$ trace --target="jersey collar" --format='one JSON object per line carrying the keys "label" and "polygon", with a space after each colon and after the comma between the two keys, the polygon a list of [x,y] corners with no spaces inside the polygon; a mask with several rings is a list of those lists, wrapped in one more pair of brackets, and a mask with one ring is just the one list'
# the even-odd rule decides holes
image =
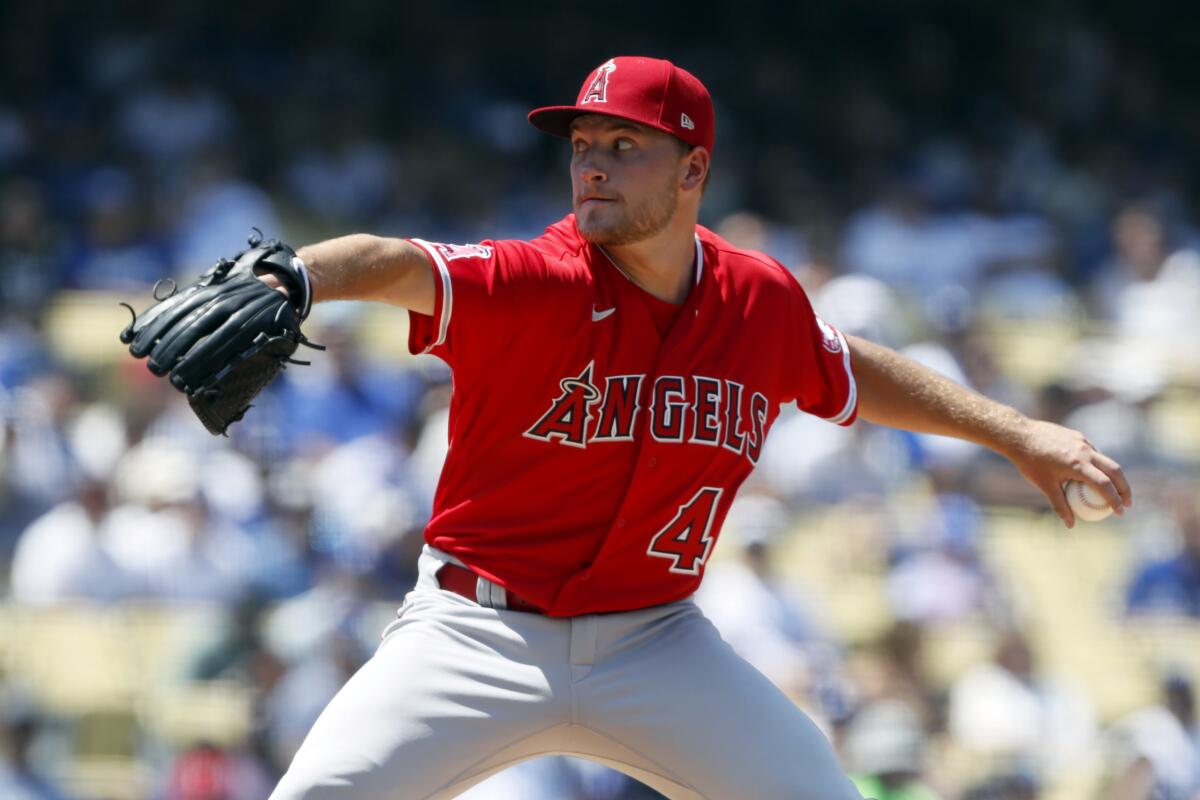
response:
{"label": "jersey collar", "polygon": [[[700,238],[698,234],[694,234],[695,252],[695,274],[694,287],[700,285],[704,267],[704,263],[703,250]],[[628,281],[636,284],[608,253],[602,245],[595,244],[596,249],[600,251],[612,266]]]}

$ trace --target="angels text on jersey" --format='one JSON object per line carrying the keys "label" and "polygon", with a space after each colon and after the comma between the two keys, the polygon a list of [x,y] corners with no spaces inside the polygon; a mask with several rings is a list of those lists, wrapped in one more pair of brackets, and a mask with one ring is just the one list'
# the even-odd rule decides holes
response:
{"label": "angels text on jersey", "polygon": [[639,374],[596,376],[594,360],[577,374],[560,379],[558,396],[552,399],[548,408],[523,435],[528,438],[580,448],[596,443],[633,441],[643,412],[649,413],[648,433],[658,442],[698,444],[724,448],[757,463],[762,447],[768,415],[768,400],[762,392],[752,391],[737,381],[698,375],[684,376],[667,374],[656,376]]}

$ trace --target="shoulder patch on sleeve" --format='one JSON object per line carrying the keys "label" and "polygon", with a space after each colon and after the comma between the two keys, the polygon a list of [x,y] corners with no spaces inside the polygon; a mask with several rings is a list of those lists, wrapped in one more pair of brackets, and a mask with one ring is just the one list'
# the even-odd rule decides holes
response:
{"label": "shoulder patch on sleeve", "polygon": [[447,261],[451,261],[463,258],[491,258],[494,249],[490,246],[478,244],[465,244],[465,245],[430,242],[430,246],[436,249],[441,256]]}
{"label": "shoulder patch on sleeve", "polygon": [[835,354],[842,352],[843,348],[842,338],[834,328],[827,323],[818,315],[814,313],[814,317],[821,333],[823,347],[829,352]]}

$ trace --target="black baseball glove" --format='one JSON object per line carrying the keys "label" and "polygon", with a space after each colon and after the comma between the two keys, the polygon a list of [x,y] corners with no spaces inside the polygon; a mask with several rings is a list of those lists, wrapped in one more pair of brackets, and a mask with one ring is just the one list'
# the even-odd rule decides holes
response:
{"label": "black baseball glove", "polygon": [[[309,341],[299,329],[311,306],[311,291],[305,270],[292,248],[274,239],[264,241],[257,228],[249,240],[249,248],[232,259],[222,259],[190,285],[179,290],[172,284],[169,294],[160,297],[161,282],[155,288],[156,303],[139,315],[127,304],[135,319],[119,334],[135,358],[148,357],[148,369],[157,376],[169,375],[170,383],[187,395],[191,408],[213,435],[225,434],[229,425],[241,419],[256,396],[288,363],[308,364],[291,357],[300,344],[323,350]],[[264,272],[274,273],[289,291],[286,297],[256,277]]]}

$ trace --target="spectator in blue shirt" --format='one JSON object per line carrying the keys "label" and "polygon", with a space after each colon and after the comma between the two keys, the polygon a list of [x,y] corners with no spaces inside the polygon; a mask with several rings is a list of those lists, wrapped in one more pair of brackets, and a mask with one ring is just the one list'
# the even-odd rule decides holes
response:
{"label": "spectator in blue shirt", "polygon": [[1131,582],[1127,594],[1127,608],[1130,614],[1152,614],[1200,618],[1200,505],[1192,498],[1180,503],[1176,515],[1181,541],[1180,551],[1168,558],[1147,563],[1140,568]]}
{"label": "spectator in blue shirt", "polygon": [[367,360],[359,347],[351,320],[337,320],[320,328],[318,341],[328,350],[309,370],[289,372],[278,387],[282,417],[287,419],[293,447],[303,451],[324,450],[368,435],[385,434],[414,415],[425,388],[424,381],[413,371],[393,368]]}

